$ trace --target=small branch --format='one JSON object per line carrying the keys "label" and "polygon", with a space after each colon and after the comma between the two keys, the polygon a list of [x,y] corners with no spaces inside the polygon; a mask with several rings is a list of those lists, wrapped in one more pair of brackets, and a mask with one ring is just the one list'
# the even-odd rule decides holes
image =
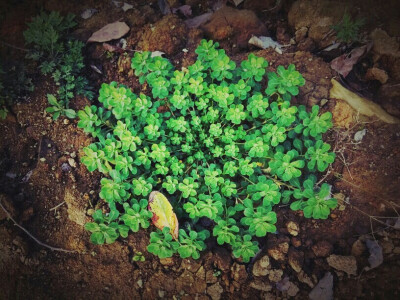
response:
{"label": "small branch", "polygon": [[27,230],[16,222],[2,204],[0,200],[0,206],[6,214],[8,218],[9,219],[13,222],[15,226],[16,226],[22,230],[38,244],[49,249],[53,251],[58,251],[68,253],[76,253],[76,251],[68,250],[60,248],[53,247],[42,242],[35,237]]}
{"label": "small branch", "polygon": [[0,43],[8,47],[18,50],[26,52],[28,52],[31,50],[23,48],[19,47],[13,45],[8,43],[1,40],[0,39]]}
{"label": "small branch", "polygon": [[54,207],[48,210],[50,211],[55,210],[64,204],[65,204],[65,201],[62,202]]}

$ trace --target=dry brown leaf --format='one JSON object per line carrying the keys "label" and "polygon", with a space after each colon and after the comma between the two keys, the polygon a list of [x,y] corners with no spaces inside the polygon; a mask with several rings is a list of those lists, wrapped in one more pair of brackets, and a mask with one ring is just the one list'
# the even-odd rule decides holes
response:
{"label": "dry brown leaf", "polygon": [[331,64],[331,68],[336,71],[344,77],[345,77],[350,73],[353,68],[354,65],[358,62],[360,58],[370,50],[371,46],[372,45],[365,45],[354,49],[349,53],[348,54],[344,54],[332,60]]}
{"label": "dry brown leaf", "polygon": [[384,122],[392,124],[399,124],[400,120],[396,118],[389,114],[384,110],[377,104],[371,101],[361,97],[345,88],[337,81],[334,79],[332,79],[331,82],[333,86],[330,90],[330,98],[340,99],[345,101],[352,107],[361,114],[365,115],[370,117],[375,116]]}
{"label": "dry brown leaf", "polygon": [[118,22],[110,23],[103,27],[99,30],[92,34],[92,35],[88,40],[87,42],[105,42],[116,39],[120,38],[129,32],[130,28],[128,26],[125,22],[120,22],[116,21]]}

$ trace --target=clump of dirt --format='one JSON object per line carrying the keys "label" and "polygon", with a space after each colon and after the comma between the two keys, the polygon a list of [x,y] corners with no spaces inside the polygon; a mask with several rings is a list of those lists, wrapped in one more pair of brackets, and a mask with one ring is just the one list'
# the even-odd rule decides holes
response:
{"label": "clump of dirt", "polygon": [[255,13],[250,10],[240,10],[225,6],[213,14],[211,20],[202,27],[204,30],[207,37],[216,41],[229,39],[234,44],[241,48],[247,47],[248,41],[252,35],[267,35],[267,30],[264,24],[260,21]]}
{"label": "clump of dirt", "polygon": [[146,51],[161,51],[169,55],[173,55],[182,50],[186,42],[187,29],[185,25],[181,19],[174,15],[169,15],[164,17],[153,25],[149,25],[144,31],[139,39],[138,45],[138,49]]}

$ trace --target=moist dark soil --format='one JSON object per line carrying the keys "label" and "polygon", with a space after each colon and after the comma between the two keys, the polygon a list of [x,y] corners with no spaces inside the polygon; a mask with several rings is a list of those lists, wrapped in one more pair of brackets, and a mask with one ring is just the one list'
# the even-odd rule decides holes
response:
{"label": "moist dark soil", "polygon": [[[50,77],[34,75],[35,91],[11,107],[8,117],[0,123],[0,210],[0,299],[115,299],[283,299],[288,298],[305,299],[327,272],[332,273],[334,299],[398,299],[400,291],[400,230],[393,224],[400,223],[400,126],[360,115],[343,100],[330,97],[331,79],[335,78],[350,87],[354,73],[346,80],[330,68],[330,60],[318,51],[316,41],[293,42],[296,30],[288,21],[288,14],[295,1],[245,1],[236,8],[230,0],[225,13],[237,15],[237,10],[249,9],[245,17],[253,16],[258,19],[248,22],[228,16],[229,24],[225,26],[219,20],[212,20],[206,28],[187,28],[182,14],[163,16],[156,1],[129,1],[134,7],[125,12],[109,1],[38,1],[11,1],[1,4],[0,48],[2,56],[10,60],[23,60],[24,52],[15,47],[25,48],[22,32],[26,29],[26,23],[42,9],[76,14],[78,23],[74,36],[84,41],[95,31],[107,24],[118,20],[127,22],[131,29],[125,38],[129,50],[163,51],[178,69],[196,61],[194,50],[201,39],[215,37],[236,63],[242,61],[250,53],[267,58],[272,69],[294,63],[307,81],[293,102],[309,106],[320,103],[323,111],[332,111],[335,126],[324,137],[336,152],[336,162],[318,178],[332,185],[332,192],[339,201],[339,207],[333,211],[327,220],[310,220],[282,205],[278,209],[278,232],[260,240],[263,249],[249,265],[233,258],[230,250],[211,240],[199,260],[172,258],[160,259],[146,251],[152,228],[135,233],[110,245],[97,246],[90,243],[89,234],[82,226],[91,220],[92,209],[107,208],[98,196],[101,173],[90,173],[80,161],[82,149],[93,141],[77,125],[77,121],[61,117],[55,121],[44,111],[48,104],[46,94],[55,92],[56,86]],[[87,67],[86,74],[95,90],[104,82],[118,81],[130,87],[135,93],[148,92],[145,85],[141,87],[129,66],[133,51],[107,54],[100,43],[87,44],[85,54],[86,64],[101,67],[102,75]],[[374,16],[365,29],[371,31],[381,26],[399,40],[394,24],[398,21],[390,3],[383,6],[377,1],[368,1],[368,9],[360,9],[360,15],[367,16],[374,10]],[[289,46],[280,55],[272,49],[260,50],[246,43],[252,32],[268,35]],[[383,264],[369,270],[369,252],[365,244],[366,240],[376,241],[383,252]],[[214,1],[168,1],[174,8],[187,3],[192,6],[193,16],[201,15],[214,7]],[[379,83],[357,80],[357,93],[367,90],[369,98],[379,103]],[[39,244],[13,223],[9,216],[42,243],[72,252],[55,251]],[[70,105],[78,111],[91,102],[83,97],[75,97]],[[268,271],[261,276],[257,260],[269,257]],[[79,16],[86,8],[95,8],[99,11],[86,21]],[[389,83],[394,86],[400,84],[395,72],[388,65]],[[143,252],[146,261],[136,263],[132,258],[136,252]],[[366,129],[366,134],[360,142],[354,139],[355,132]],[[347,258],[356,263],[355,269],[345,263]],[[400,61],[386,56],[382,62]],[[344,2],[328,1],[332,5],[340,5]],[[262,24],[254,30],[255,24]]]}

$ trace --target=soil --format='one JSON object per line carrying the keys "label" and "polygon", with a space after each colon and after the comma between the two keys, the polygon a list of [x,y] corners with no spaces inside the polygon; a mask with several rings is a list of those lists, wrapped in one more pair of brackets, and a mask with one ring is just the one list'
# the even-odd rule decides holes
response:
{"label": "soil", "polygon": [[[45,111],[47,104],[46,95],[56,90],[52,79],[37,75],[34,80],[36,90],[25,100],[13,105],[7,118],[0,122],[0,202],[4,208],[0,212],[0,299],[82,299],[86,298],[151,299],[281,299],[288,298],[305,299],[327,272],[333,274],[333,296],[339,299],[399,299],[400,245],[399,216],[400,204],[400,125],[386,123],[360,115],[342,100],[329,98],[331,79],[336,78],[359,93],[366,89],[368,97],[383,105],[382,90],[393,89],[390,106],[395,113],[399,104],[398,91],[399,77],[393,65],[399,59],[386,53],[378,56],[373,53],[364,62],[388,71],[387,83],[368,80],[359,77],[360,69],[367,73],[366,68],[355,68],[346,81],[330,68],[330,59],[318,47],[326,46],[324,22],[323,31],[316,32],[319,18],[336,22],[344,8],[342,1],[319,1],[319,15],[311,14],[314,22],[307,20],[297,23],[294,16],[302,15],[303,10],[293,11],[293,7],[305,7],[314,1],[245,1],[237,9],[232,4],[217,13],[207,25],[199,28],[187,28],[183,14],[162,16],[156,1],[130,1],[134,8],[124,12],[110,1],[11,1],[0,6],[6,13],[2,13],[0,53],[11,60],[22,60],[24,53],[14,47],[24,47],[22,33],[28,20],[43,8],[77,15],[78,25],[74,35],[84,41],[96,30],[110,22],[125,21],[131,29],[126,38],[128,49],[139,50],[163,51],[178,69],[195,61],[194,49],[203,37],[218,38],[221,46],[238,63],[250,53],[267,58],[272,70],[281,65],[295,64],[306,80],[294,102],[311,106],[319,103],[323,110],[333,113],[334,127],[325,137],[337,154],[336,162],[319,178],[332,185],[332,191],[340,203],[327,220],[310,220],[282,205],[278,209],[278,233],[259,240],[263,249],[249,265],[231,257],[231,251],[211,241],[199,260],[173,258],[161,260],[146,251],[151,230],[144,230],[106,246],[94,246],[82,225],[91,220],[90,211],[106,207],[98,197],[101,174],[90,173],[80,161],[83,148],[93,141],[77,127],[77,121],[63,118],[53,121]],[[86,63],[102,67],[102,75],[87,68],[87,75],[96,90],[102,82],[118,81],[138,92],[142,88],[130,68],[130,58],[133,53],[106,55],[102,45],[93,43],[86,46]],[[375,10],[374,16],[366,25],[366,36],[379,26],[398,43],[400,34],[394,25],[400,23],[394,14],[395,1],[389,1],[382,7],[378,1],[368,1],[368,8],[363,9],[356,1],[348,8],[365,16]],[[259,50],[246,44],[251,34],[269,34],[283,44],[288,44],[282,55],[271,49]],[[375,240],[383,251],[383,264],[369,270],[369,252],[365,240]],[[173,5],[190,4],[195,17],[213,8],[213,1],[168,1]],[[73,252],[53,251],[37,243],[10,220],[4,210],[21,226],[43,243]],[[96,8],[99,12],[86,21],[78,16],[87,8]],[[81,109],[90,102],[81,96],[71,102],[74,109]],[[136,252],[143,252],[146,261],[136,263],[132,258]],[[361,130],[366,130],[366,135],[358,142],[353,137]]]}

